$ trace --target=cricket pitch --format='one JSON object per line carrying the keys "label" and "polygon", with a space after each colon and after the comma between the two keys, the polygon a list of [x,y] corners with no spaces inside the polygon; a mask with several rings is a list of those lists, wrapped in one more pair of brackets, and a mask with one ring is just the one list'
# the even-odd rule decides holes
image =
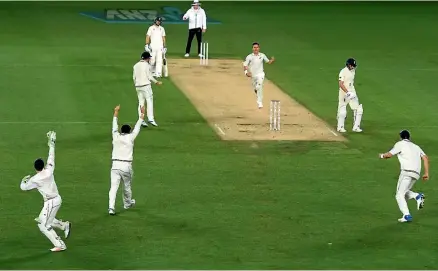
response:
{"label": "cricket pitch", "polygon": [[[251,79],[243,75],[242,60],[210,59],[207,66],[201,66],[198,59],[169,59],[168,62],[171,79],[184,93],[210,125],[223,140],[277,140],[296,141],[300,140],[307,141],[345,141],[344,137],[334,132],[327,124],[294,100],[266,78],[264,84],[264,108],[258,109],[256,101],[256,96],[252,88]],[[281,100],[281,131],[269,131],[270,100]]]}

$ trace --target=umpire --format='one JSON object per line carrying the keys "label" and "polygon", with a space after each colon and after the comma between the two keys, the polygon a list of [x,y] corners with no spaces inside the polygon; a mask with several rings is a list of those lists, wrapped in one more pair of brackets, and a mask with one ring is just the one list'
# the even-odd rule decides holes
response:
{"label": "umpire", "polygon": [[201,51],[202,33],[205,33],[207,28],[206,22],[207,20],[205,11],[200,7],[199,0],[195,0],[192,4],[192,8],[190,8],[184,15],[182,20],[189,20],[189,26],[188,39],[187,41],[185,57],[189,57],[192,41],[195,35],[196,35],[198,46],[198,56],[202,58]]}

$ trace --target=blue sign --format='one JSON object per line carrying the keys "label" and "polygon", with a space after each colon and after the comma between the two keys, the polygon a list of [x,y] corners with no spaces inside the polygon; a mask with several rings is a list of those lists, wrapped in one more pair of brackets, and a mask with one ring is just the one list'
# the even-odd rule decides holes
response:
{"label": "blue sign", "polygon": [[[180,9],[173,7],[163,7],[161,12],[156,10],[140,9],[107,9],[102,12],[84,12],[80,13],[81,15],[95,19],[101,21],[108,23],[152,23],[155,18],[159,16],[163,18],[163,24],[187,24],[187,21],[182,20],[184,13]],[[221,24],[221,22],[207,17],[207,23],[212,24]]]}

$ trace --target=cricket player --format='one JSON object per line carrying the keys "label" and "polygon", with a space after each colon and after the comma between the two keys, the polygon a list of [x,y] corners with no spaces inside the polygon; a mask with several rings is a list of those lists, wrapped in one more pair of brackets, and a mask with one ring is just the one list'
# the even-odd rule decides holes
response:
{"label": "cricket player", "polygon": [[[151,86],[151,82],[154,82],[156,84],[161,85],[162,83],[154,78],[151,73],[150,63],[151,55],[147,52],[143,52],[141,56],[141,60],[133,66],[133,79],[134,83],[137,93],[139,103],[138,110],[139,118],[142,116],[141,109],[145,104],[146,99],[147,111],[147,117],[150,124],[154,126],[159,126],[155,121],[154,115],[153,100],[153,92]],[[148,127],[148,125],[143,119],[142,126],[144,127]]]}
{"label": "cricket player", "polygon": [[159,78],[162,76],[163,64],[163,58],[167,51],[166,44],[166,35],[165,30],[162,26],[162,17],[156,17],[153,25],[149,27],[146,36],[145,51],[151,53],[151,59],[152,71],[154,76]]}
{"label": "cricket player", "polygon": [[347,114],[347,103],[353,111],[354,115],[354,122],[352,131],[360,133],[362,130],[360,127],[361,122],[363,113],[363,107],[360,103],[354,85],[355,73],[357,65],[355,58],[349,58],[346,62],[346,67],[341,70],[339,74],[339,96],[337,118],[338,121],[337,126],[337,131],[343,133],[347,132],[344,127]]}
{"label": "cricket player", "polygon": [[260,52],[260,47],[259,43],[255,42],[252,45],[252,53],[247,56],[243,64],[244,68],[245,76],[252,78],[252,84],[254,91],[257,96],[257,104],[259,109],[263,108],[263,84],[265,76],[263,64],[265,63],[272,64],[275,60],[273,56],[269,61],[266,55]]}
{"label": "cricket player", "polygon": [[415,199],[417,203],[417,209],[422,209],[424,206],[424,197],[423,193],[418,193],[411,191],[412,188],[416,182],[420,178],[421,170],[421,160],[423,161],[424,167],[424,172],[422,179],[426,182],[429,178],[429,161],[427,156],[421,148],[412,142],[410,140],[410,132],[404,129],[400,134],[401,141],[397,142],[389,152],[378,155],[382,159],[388,159],[395,155],[398,157],[401,168],[401,172],[398,180],[396,194],[396,198],[399,208],[402,213],[402,217],[397,221],[402,222],[408,222],[412,221],[412,217],[409,211],[406,199]]}
{"label": "cricket player", "polygon": [[23,178],[20,185],[21,190],[26,191],[37,189],[42,196],[44,201],[43,209],[35,220],[38,224],[38,227],[43,234],[51,241],[54,247],[50,250],[53,252],[65,251],[67,248],[65,244],[55,231],[54,228],[64,231],[65,238],[68,238],[70,234],[71,223],[67,221],[57,220],[56,215],[62,204],[62,200],[57,188],[54,177],[55,161],[55,151],[56,133],[52,131],[47,133],[49,150],[49,154],[46,167],[44,161],[40,158],[34,162],[34,167],[37,173],[33,176],[28,175]]}
{"label": "cricket player", "polygon": [[120,132],[118,130],[118,118],[120,107],[119,105],[115,107],[114,111],[112,127],[112,135],[113,139],[112,142],[113,146],[112,155],[111,182],[111,187],[109,193],[109,215],[115,215],[115,203],[118,189],[121,181],[123,181],[123,200],[125,209],[129,209],[135,205],[135,201],[132,197],[132,193],[131,184],[133,176],[133,171],[132,166],[134,142],[140,131],[142,122],[144,121],[144,107],[140,108],[141,114],[131,133],[131,126],[126,124],[122,126]]}

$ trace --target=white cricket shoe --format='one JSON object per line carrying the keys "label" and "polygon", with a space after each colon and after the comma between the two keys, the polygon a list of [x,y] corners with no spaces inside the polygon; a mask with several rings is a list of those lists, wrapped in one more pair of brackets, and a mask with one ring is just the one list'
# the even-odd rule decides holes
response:
{"label": "white cricket shoe", "polygon": [[203,57],[203,55],[201,54],[199,54],[198,57]]}
{"label": "white cricket shoe", "polygon": [[148,127],[148,125],[143,119],[141,126],[144,127]]}
{"label": "white cricket shoe", "polygon": [[424,208],[424,203],[425,197],[423,193],[419,193],[419,195],[415,198],[417,202],[417,209],[419,210],[423,208]]}
{"label": "white cricket shoe", "polygon": [[343,133],[348,132],[343,128],[338,128],[337,131],[341,133]]}
{"label": "white cricket shoe", "polygon": [[68,221],[66,221],[67,224],[64,231],[65,237],[66,239],[69,238],[71,229],[71,223]]}
{"label": "white cricket shoe", "polygon": [[110,207],[109,211],[109,215],[114,216],[116,214],[114,209],[111,209]]}
{"label": "white cricket shoe", "polygon": [[187,53],[183,56],[187,58],[188,56],[189,58],[189,54]]}
{"label": "white cricket shoe", "polygon": [[59,252],[63,251],[67,249],[68,248],[64,245],[65,246],[58,247],[54,247],[51,249],[49,250],[52,252]]}
{"label": "white cricket shoe", "polygon": [[412,222],[413,219],[411,215],[406,215],[401,218],[397,220],[399,221],[398,222],[404,223],[405,222]]}
{"label": "white cricket shoe", "polygon": [[127,206],[125,204],[124,209],[129,209],[135,206],[136,201],[134,200],[136,199],[131,199],[131,204]]}
{"label": "white cricket shoe", "polygon": [[363,131],[360,127],[353,127],[352,131],[355,132],[359,133]]}
{"label": "white cricket shoe", "polygon": [[154,121],[156,120],[149,120],[149,122],[148,120],[149,124],[153,125],[153,126],[157,127],[159,125]]}

